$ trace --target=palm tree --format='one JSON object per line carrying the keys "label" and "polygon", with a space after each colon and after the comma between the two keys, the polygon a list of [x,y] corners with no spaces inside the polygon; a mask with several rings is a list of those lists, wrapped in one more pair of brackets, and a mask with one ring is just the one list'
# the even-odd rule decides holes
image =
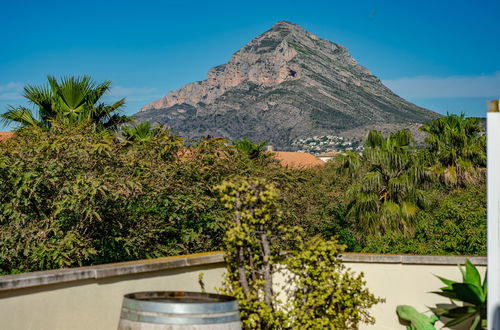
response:
{"label": "palm tree", "polygon": [[432,168],[435,173],[438,174],[444,183],[455,187],[463,185],[467,183],[473,183],[479,180],[481,168],[484,168],[486,164],[486,139],[484,135],[481,135],[481,129],[477,118],[465,118],[465,114],[457,115],[449,115],[433,120],[420,129],[429,135],[424,141],[429,145],[429,151],[434,161]]}
{"label": "palm tree", "polygon": [[388,231],[397,230],[407,233],[412,229],[412,221],[420,208],[425,207],[426,203],[423,192],[420,188],[431,179],[420,161],[419,154],[415,148],[413,138],[409,130],[403,130],[392,134],[385,138],[377,131],[370,131],[365,142],[365,152],[360,156],[351,152],[341,158],[341,167],[350,174],[359,178],[348,190],[349,201],[348,208],[348,217],[357,223],[366,234],[382,234]]}
{"label": "palm tree", "polygon": [[110,105],[100,102],[101,97],[110,89],[111,81],[106,81],[98,85],[88,76],[62,78],[60,84],[54,77],[48,75],[48,86],[36,86],[28,85],[24,87],[24,97],[37,108],[34,111],[25,107],[10,107],[6,113],[0,115],[4,122],[14,122],[26,127],[34,126],[49,129],[53,121],[66,125],[73,125],[79,123],[91,123],[100,128],[115,129],[121,124],[129,121],[128,117],[115,113],[122,109],[125,103],[125,98]]}
{"label": "palm tree", "polygon": [[248,155],[250,159],[268,158],[271,155],[264,153],[264,147],[267,143],[267,141],[263,141],[259,144],[253,143],[249,138],[244,138],[240,140],[236,139],[232,141],[232,143],[238,152],[244,153],[244,154]]}
{"label": "palm tree", "polygon": [[153,128],[150,123],[146,121],[134,126],[130,127],[126,127],[122,128],[122,133],[126,141],[133,143],[137,143],[140,144],[148,141],[159,135],[162,131],[164,127],[158,126]]}

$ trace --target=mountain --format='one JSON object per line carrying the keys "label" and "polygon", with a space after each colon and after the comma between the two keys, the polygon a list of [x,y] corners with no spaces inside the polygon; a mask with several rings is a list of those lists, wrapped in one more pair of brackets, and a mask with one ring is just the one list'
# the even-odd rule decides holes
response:
{"label": "mountain", "polygon": [[345,47],[319,37],[290,22],[280,21],[269,30],[252,40],[232,56],[229,62],[210,69],[206,80],[190,83],[143,107],[135,116],[137,121],[163,122],[185,137],[222,136],[230,139],[247,137],[255,141],[265,140],[281,149],[293,150],[292,142],[314,136],[338,135],[351,139],[360,139],[365,131],[362,127],[394,130],[408,126],[415,127],[440,115],[415,105],[398,96],[381,83],[379,79],[353,59]]}

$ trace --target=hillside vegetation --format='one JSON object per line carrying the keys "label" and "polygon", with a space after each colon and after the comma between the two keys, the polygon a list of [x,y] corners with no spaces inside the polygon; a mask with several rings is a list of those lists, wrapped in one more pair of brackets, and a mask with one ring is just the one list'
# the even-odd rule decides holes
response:
{"label": "hillside vegetation", "polygon": [[[98,131],[86,126],[71,128],[53,125],[50,131],[33,128],[22,129],[14,138],[0,145],[0,268],[3,273],[20,272],[130,260],[221,249],[226,222],[230,216],[221,204],[213,187],[234,175],[264,178],[274,182],[281,192],[280,202],[285,210],[284,221],[289,224],[302,226],[308,235],[337,236],[340,242],[347,245],[347,250],[386,253],[451,254],[484,255],[486,234],[485,187],[481,172],[476,181],[452,186],[436,179],[419,190],[426,203],[405,216],[398,213],[390,214],[392,225],[381,217],[380,209],[389,210],[383,203],[364,213],[352,212],[353,194],[360,193],[357,178],[338,172],[344,164],[340,158],[321,168],[300,171],[283,168],[269,157],[256,157],[236,149],[222,139],[207,139],[187,142],[162,130],[159,134],[139,143],[121,141],[109,131]],[[366,175],[370,175],[369,164],[360,164]],[[365,216],[378,225],[365,227]]]}
{"label": "hillside vegetation", "polygon": [[[114,118],[115,106],[107,108],[93,97],[80,99],[81,111],[77,113],[66,108],[56,85],[35,109],[13,108],[3,118],[22,124],[15,137],[0,143],[0,273],[4,274],[114,262],[223,249],[224,234],[232,215],[222,203],[215,187],[234,177],[258,178],[273,183],[279,192],[278,202],[283,210],[283,226],[302,226],[305,238],[320,235],[327,239],[333,236],[351,252],[486,255],[485,141],[475,120],[453,115],[433,120],[422,128],[428,135],[427,148],[417,150],[410,131],[400,131],[385,137],[375,131],[369,133],[362,155],[349,152],[321,167],[307,170],[293,170],[282,167],[263,150],[263,144],[254,144],[246,139],[230,142],[220,138],[186,140],[161,127],[152,127],[148,124],[126,127],[118,135],[107,123]],[[283,249],[291,248],[284,239],[280,244]],[[84,88],[81,95],[94,95]],[[49,109],[51,115],[40,116]]]}

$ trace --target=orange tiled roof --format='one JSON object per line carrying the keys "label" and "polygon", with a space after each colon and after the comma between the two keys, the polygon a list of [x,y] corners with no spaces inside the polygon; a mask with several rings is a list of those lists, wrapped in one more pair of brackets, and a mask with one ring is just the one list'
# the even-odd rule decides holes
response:
{"label": "orange tiled roof", "polygon": [[0,142],[3,141],[7,140],[12,137],[15,133],[13,132],[0,132]]}
{"label": "orange tiled roof", "polygon": [[280,161],[281,165],[289,168],[298,169],[304,169],[311,168],[317,166],[322,166],[326,163],[324,162],[313,155],[308,153],[300,152],[274,152],[274,158]]}

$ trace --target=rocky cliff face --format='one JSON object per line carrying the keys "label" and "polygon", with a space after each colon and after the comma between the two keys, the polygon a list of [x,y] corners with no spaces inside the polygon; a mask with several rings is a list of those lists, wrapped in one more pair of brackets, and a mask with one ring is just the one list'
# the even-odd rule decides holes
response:
{"label": "rocky cliff face", "polygon": [[135,118],[140,121],[163,122],[182,135],[192,137],[209,135],[226,137],[230,139],[248,137],[256,141],[265,140],[284,149],[291,148],[291,140],[313,136],[334,134],[338,135],[366,125],[391,125],[396,127],[425,122],[440,115],[410,103],[399,97],[382,84],[369,70],[357,64],[345,47],[320,38],[289,22],[282,21],[277,23],[269,30],[251,41],[232,56],[229,62],[211,69],[206,80],[189,84],[142,108]]}

